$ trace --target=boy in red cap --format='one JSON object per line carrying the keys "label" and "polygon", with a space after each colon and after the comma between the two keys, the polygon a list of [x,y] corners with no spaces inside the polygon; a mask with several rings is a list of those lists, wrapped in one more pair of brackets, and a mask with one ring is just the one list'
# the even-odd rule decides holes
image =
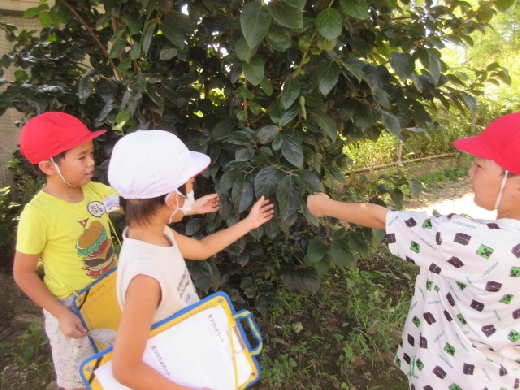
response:
{"label": "boy in red cap", "polygon": [[392,253],[420,267],[410,308],[396,358],[396,364],[408,376],[410,389],[520,389],[520,213],[520,121],[520,112],[499,117],[477,136],[459,139],[454,142],[455,147],[474,156],[474,161],[469,171],[476,205],[488,210],[497,210],[497,219],[493,221],[475,220],[460,216],[431,216],[423,212],[393,211],[375,204],[338,202],[323,194],[310,195],[306,201],[310,212],[317,217],[330,216],[359,225],[377,229],[385,229],[387,242]]}
{"label": "boy in red cap", "polygon": [[[32,300],[43,308],[46,331],[50,341],[58,385],[66,389],[84,389],[78,370],[79,364],[87,357],[94,353],[81,320],[71,311],[73,295],[117,265],[111,239],[108,212],[119,209],[119,198],[115,190],[104,184],[91,181],[95,168],[93,139],[107,131],[103,130],[92,132],[78,119],[64,112],[46,112],[28,121],[22,129],[20,137],[21,153],[34,165],[37,172],[46,178],[46,184],[23,209],[18,226],[16,250],[13,268],[14,279],[18,285]],[[218,196],[214,194],[198,199],[192,214],[218,210]],[[41,258],[45,274],[43,282],[35,271]]]}

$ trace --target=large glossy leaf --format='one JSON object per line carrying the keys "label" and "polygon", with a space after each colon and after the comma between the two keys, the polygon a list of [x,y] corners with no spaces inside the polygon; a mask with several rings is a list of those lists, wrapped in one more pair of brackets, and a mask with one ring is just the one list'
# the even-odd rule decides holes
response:
{"label": "large glossy leaf", "polygon": [[255,177],[254,186],[255,194],[257,198],[264,196],[268,197],[272,195],[275,191],[278,184],[278,172],[277,168],[271,166],[267,166],[262,168]]}
{"label": "large glossy leaf", "polygon": [[388,130],[398,137],[401,136],[401,131],[402,131],[398,118],[393,115],[392,113],[384,112],[382,115],[381,119],[386,129]]}
{"label": "large glossy leaf", "polygon": [[281,152],[284,157],[292,164],[301,169],[303,165],[303,151],[300,144],[290,135],[285,135],[283,141],[281,148]]}
{"label": "large glossy leaf", "polygon": [[340,4],[342,11],[348,15],[361,20],[365,20],[368,16],[369,7],[368,3],[364,0],[340,0]]}
{"label": "large glossy leaf", "polygon": [[287,110],[282,109],[280,100],[274,100],[270,105],[268,111],[270,117],[272,121],[276,124],[281,127],[287,124],[293,120],[299,113],[299,108],[297,104],[293,106]]}
{"label": "large glossy leaf", "polygon": [[238,214],[248,209],[251,205],[254,198],[254,191],[253,184],[247,180],[243,179],[235,182],[232,188],[232,199]]}
{"label": "large glossy leaf", "polygon": [[327,95],[333,88],[337,84],[340,72],[340,69],[336,61],[331,61],[319,67],[318,78],[318,83],[320,92],[324,95]]}
{"label": "large glossy leaf", "polygon": [[317,263],[323,259],[328,253],[329,249],[329,245],[324,241],[320,238],[315,238],[309,242],[307,249],[308,262],[312,264]]}
{"label": "large glossy leaf", "polygon": [[309,112],[311,118],[329,138],[333,141],[337,140],[338,133],[336,123],[328,114],[318,109]]}
{"label": "large glossy leaf", "polygon": [[342,28],[342,18],[338,10],[334,8],[328,8],[320,11],[316,18],[316,26],[320,34],[327,39],[332,40],[337,38],[341,34]]}
{"label": "large glossy leaf", "polygon": [[274,125],[266,125],[259,129],[257,133],[257,141],[262,144],[266,144],[271,143],[279,132],[280,130],[278,126]]}
{"label": "large glossy leaf", "polygon": [[195,25],[188,16],[180,12],[174,11],[176,12],[171,12],[165,15],[164,22],[160,26],[163,33],[174,45],[180,48],[184,48],[186,45],[186,36],[194,32]]}
{"label": "large glossy leaf", "polygon": [[281,98],[281,102],[282,108],[286,109],[290,107],[298,97],[300,92],[300,81],[295,78],[291,78],[285,82],[283,88]]}
{"label": "large glossy leaf", "polygon": [[406,53],[392,52],[390,56],[390,64],[398,76],[404,81],[409,78],[411,74],[415,72],[415,65],[413,57],[410,54]]}
{"label": "large glossy leaf", "polygon": [[251,59],[250,63],[244,63],[242,66],[244,76],[251,84],[255,86],[259,84],[264,78],[264,61],[260,56],[256,55]]}
{"label": "large glossy leaf", "polygon": [[249,47],[253,48],[259,44],[263,40],[269,29],[271,21],[271,17],[267,11],[267,7],[255,1],[252,1],[243,6],[240,16],[240,21],[243,35],[245,38]]}
{"label": "large glossy leaf", "polygon": [[296,177],[292,175],[287,175],[278,183],[276,194],[280,210],[280,216],[282,219],[287,218],[296,212],[300,205],[302,199],[301,196],[301,190]]}
{"label": "large glossy leaf", "polygon": [[268,43],[275,51],[284,53],[288,48],[292,46],[292,42],[290,30],[286,28],[279,26],[271,24],[268,32],[265,38]]}
{"label": "large glossy leaf", "polygon": [[301,268],[299,269],[295,269],[284,274],[282,278],[284,284],[289,291],[295,291],[306,294],[318,292],[320,285],[320,277],[316,270],[312,268]]}
{"label": "large glossy leaf", "polygon": [[269,2],[268,6],[268,10],[272,17],[276,22],[282,26],[287,27],[293,29],[301,29],[303,26],[303,7],[299,0],[278,0]]}
{"label": "large glossy leaf", "polygon": [[298,176],[301,180],[303,189],[310,194],[317,192],[323,192],[324,190],[323,184],[321,183],[317,173],[309,170],[298,170]]}
{"label": "large glossy leaf", "polygon": [[441,75],[442,69],[442,64],[440,59],[434,54],[430,52],[428,54],[428,69],[433,78],[435,85],[437,85],[439,81]]}
{"label": "large glossy leaf", "polygon": [[256,52],[256,47],[252,48],[248,45],[246,39],[243,37],[241,37],[237,40],[235,48],[235,52],[238,58],[247,63],[249,63]]}
{"label": "large glossy leaf", "polygon": [[207,293],[211,287],[213,274],[211,266],[208,261],[191,261],[187,260],[187,265],[189,269],[190,275],[196,288]]}
{"label": "large glossy leaf", "polygon": [[348,238],[345,236],[340,238],[333,240],[331,244],[329,253],[332,260],[335,265],[341,268],[346,267],[352,267],[355,263],[355,259],[351,250]]}

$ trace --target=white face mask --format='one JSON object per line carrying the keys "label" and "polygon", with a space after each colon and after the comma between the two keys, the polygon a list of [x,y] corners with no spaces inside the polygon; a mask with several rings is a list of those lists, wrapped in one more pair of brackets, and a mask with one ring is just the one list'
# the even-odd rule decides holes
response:
{"label": "white face mask", "polygon": [[175,193],[177,198],[177,205],[178,203],[178,197],[179,195],[185,199],[183,206],[180,208],[178,207],[171,213],[168,223],[169,225],[172,221],[173,216],[175,215],[177,211],[180,211],[185,215],[190,212],[195,202],[194,192],[193,190],[188,193],[187,193],[185,197],[180,191],[176,190],[175,189]]}

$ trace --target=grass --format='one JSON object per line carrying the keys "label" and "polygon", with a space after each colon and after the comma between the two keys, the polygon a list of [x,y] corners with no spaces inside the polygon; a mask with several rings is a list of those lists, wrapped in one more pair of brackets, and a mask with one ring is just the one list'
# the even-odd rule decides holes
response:
{"label": "grass", "polygon": [[313,295],[305,296],[288,292],[282,288],[278,291],[276,304],[266,317],[257,319],[265,337],[264,348],[260,361],[262,372],[261,382],[255,385],[255,389],[279,389],[283,382],[283,389],[374,389],[379,388],[399,390],[407,388],[406,378],[393,366],[393,356],[408,309],[416,269],[391,255],[386,248],[382,248],[369,259],[361,259],[356,270],[337,269],[330,272],[324,277],[320,291]]}
{"label": "grass", "polygon": [[45,388],[54,375],[52,363],[50,359],[50,351],[47,339],[44,332],[36,323],[32,323],[25,331],[11,338],[11,341],[4,341],[0,342],[0,356],[3,363],[3,369],[0,375],[0,390],[11,390],[16,388],[20,390],[29,389]]}

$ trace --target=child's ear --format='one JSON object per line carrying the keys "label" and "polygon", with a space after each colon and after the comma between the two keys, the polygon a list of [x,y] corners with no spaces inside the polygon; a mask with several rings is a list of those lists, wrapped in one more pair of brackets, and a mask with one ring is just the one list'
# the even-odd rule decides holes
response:
{"label": "child's ear", "polygon": [[177,207],[178,199],[178,197],[176,191],[172,191],[171,193],[166,196],[165,202],[168,207],[173,210],[173,209]]}
{"label": "child's ear", "polygon": [[40,170],[47,175],[48,175],[52,174],[56,172],[56,170],[53,163],[52,164],[51,160],[45,160],[40,162],[39,161],[38,167],[39,165]]}

